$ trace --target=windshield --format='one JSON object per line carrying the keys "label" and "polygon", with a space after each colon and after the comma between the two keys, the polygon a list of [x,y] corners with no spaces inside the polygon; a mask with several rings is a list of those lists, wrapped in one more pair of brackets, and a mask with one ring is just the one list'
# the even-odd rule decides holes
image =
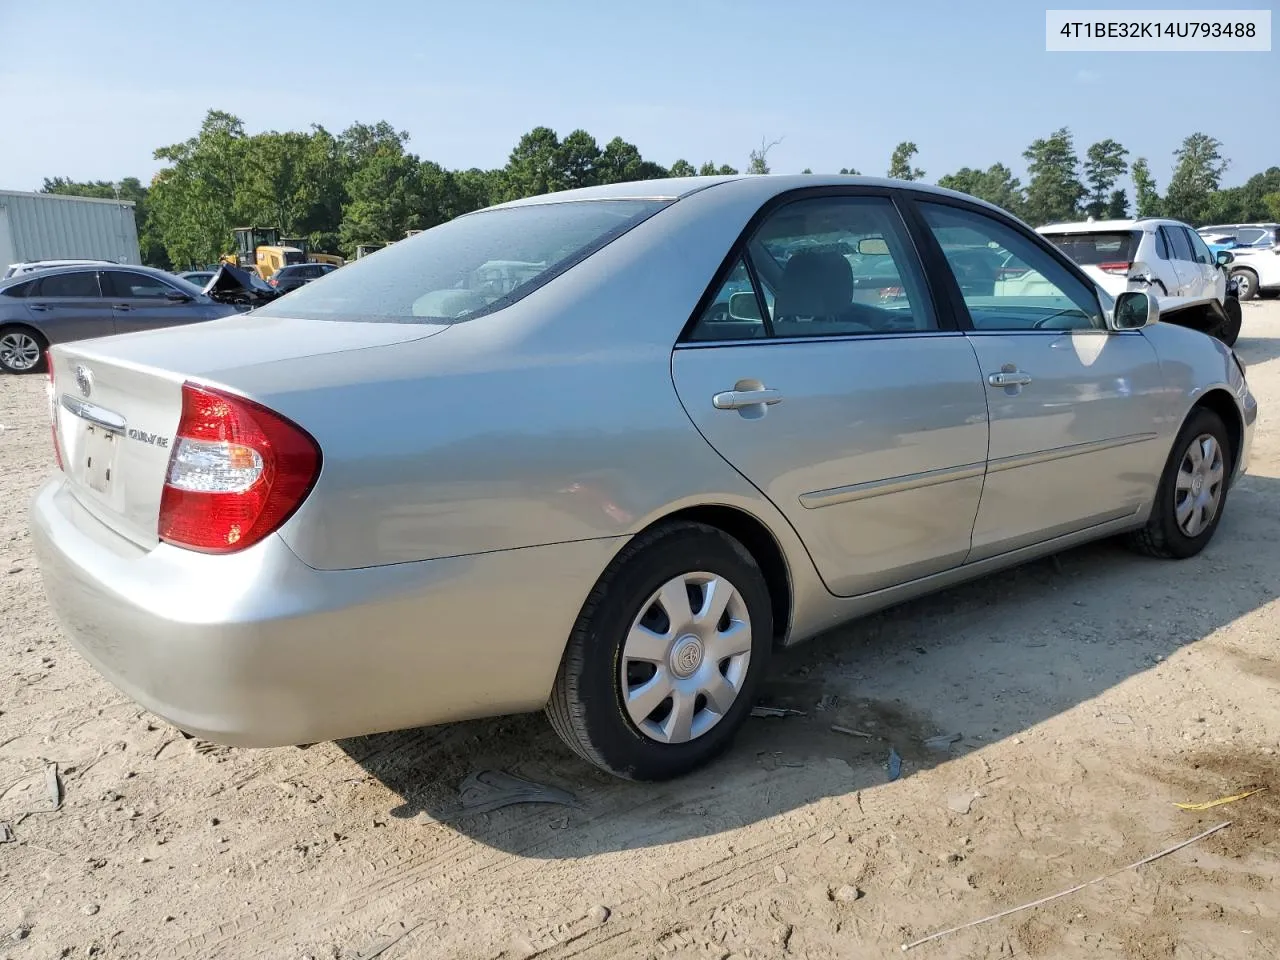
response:
{"label": "windshield", "polygon": [[284,301],[258,309],[260,315],[366,322],[459,322],[491,313],[510,305],[663,208],[670,200],[594,200],[529,205],[471,213],[396,243],[294,291]]}
{"label": "windshield", "polygon": [[1142,231],[1113,231],[1072,234],[1047,234],[1046,238],[1077,263],[1083,265],[1096,265],[1104,263],[1131,262],[1139,244]]}

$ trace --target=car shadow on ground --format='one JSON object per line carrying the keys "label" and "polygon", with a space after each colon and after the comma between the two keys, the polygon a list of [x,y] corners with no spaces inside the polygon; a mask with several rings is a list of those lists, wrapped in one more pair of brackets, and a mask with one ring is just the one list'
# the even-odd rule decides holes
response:
{"label": "car shadow on ground", "polygon": [[[1247,476],[1230,494],[1229,507],[1212,546],[1195,559],[1176,563],[1136,556],[1114,541],[1105,541],[993,575],[858,621],[775,656],[759,700],[772,706],[798,708],[806,715],[750,719],[726,757],[680,781],[647,785],[610,778],[567,751],[540,714],[454,724],[338,741],[341,749],[400,799],[391,815],[438,820],[471,839],[512,854],[555,859],[663,844],[727,831],[831,797],[886,785],[891,746],[902,759],[902,778],[957,758],[1079,706],[1280,595],[1280,586],[1269,573],[1280,567],[1280,479]],[[578,807],[524,804],[478,815],[460,807],[459,783],[477,770],[498,770],[570,791]],[[921,742],[936,734],[963,735],[949,750],[940,752]],[[870,736],[833,731],[835,725]]]}
{"label": "car shadow on ground", "polygon": [[[1246,332],[1241,335],[1234,347],[1235,351],[1245,363],[1246,368],[1272,360],[1280,357],[1280,338],[1270,337],[1249,337]],[[1246,320],[1255,319],[1262,319],[1257,313],[1246,310],[1244,315]]]}

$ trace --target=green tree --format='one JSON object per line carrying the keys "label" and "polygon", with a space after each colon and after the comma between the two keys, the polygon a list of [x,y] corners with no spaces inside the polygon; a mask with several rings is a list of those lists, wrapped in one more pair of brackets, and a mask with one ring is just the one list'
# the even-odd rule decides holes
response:
{"label": "green tree", "polygon": [[813,172],[811,168],[805,167],[801,172],[802,174],[811,175]]}
{"label": "green tree", "polygon": [[1072,219],[1078,215],[1079,204],[1086,192],[1077,175],[1078,161],[1070,131],[1064,127],[1053,132],[1049,137],[1035,140],[1022,155],[1028,162],[1029,183],[1027,188],[1024,209],[1025,218],[1034,225]]}
{"label": "green tree", "polygon": [[605,184],[662,178],[668,175],[667,170],[659,164],[644,160],[636,146],[619,137],[615,137],[606,144],[599,162],[599,182]]}
{"label": "green tree", "polygon": [[1116,140],[1108,138],[1093,144],[1088,148],[1084,165],[1085,177],[1088,187],[1088,202],[1085,212],[1096,218],[1104,218],[1112,204],[1112,191],[1119,178],[1126,172],[1128,151]]}
{"label": "green tree", "polygon": [[1213,194],[1219,189],[1221,178],[1230,163],[1221,154],[1222,143],[1208,134],[1198,132],[1186,137],[1175,153],[1177,163],[1169,184],[1164,206],[1168,215],[1192,224],[1205,223],[1211,214]]}
{"label": "green tree", "polygon": [[1280,221],[1280,191],[1267,194],[1262,198],[1268,215],[1268,219],[1275,221]]}
{"label": "green tree", "polygon": [[602,151],[594,138],[584,130],[578,129],[569,134],[560,144],[558,160],[559,169],[557,177],[560,184],[566,189],[590,186],[598,182]]}
{"label": "green tree", "polygon": [[416,156],[404,152],[399,146],[383,145],[362,163],[346,184],[349,198],[344,210],[339,233],[344,252],[353,253],[356,246],[363,243],[395,241],[403,238],[407,230],[423,228],[424,223],[419,162]]}
{"label": "green tree", "polygon": [[169,164],[154,177],[149,193],[151,216],[155,218],[156,229],[172,264],[179,267],[211,263],[232,247],[232,230],[236,225],[236,202],[245,175],[244,152],[246,137],[241,119],[223,111],[209,110],[198,134],[186,141],[157,149],[154,157]]}
{"label": "green tree", "polygon": [[1161,215],[1163,206],[1154,176],[1151,174],[1148,161],[1140,156],[1131,163],[1130,173],[1134,186],[1136,215],[1140,217],[1152,217]]}
{"label": "green tree", "polygon": [[861,176],[860,172],[854,168],[851,167],[847,168],[841,168],[839,172],[842,175],[846,175]]}
{"label": "green tree", "polygon": [[943,176],[937,182],[938,186],[969,194],[996,205],[1016,215],[1023,215],[1024,192],[1019,179],[1013,175],[1011,170],[1002,164],[997,163],[985,170],[965,167],[955,173]]}
{"label": "green tree", "polygon": [[1108,219],[1124,219],[1128,217],[1128,200],[1126,192],[1122,189],[1117,189],[1112,192],[1106,208],[1105,215]]}
{"label": "green tree", "polygon": [[725,176],[736,175],[740,172],[730,165],[724,164],[718,166],[712,162],[709,161],[702,164],[698,172],[700,176]]}
{"label": "green tree", "polygon": [[750,151],[746,173],[757,175],[766,175],[771,172],[767,160],[767,156],[770,150],[781,142],[781,138],[766,142],[766,139],[762,137],[760,147]]}
{"label": "green tree", "polygon": [[692,164],[683,159],[677,159],[671,166],[669,170],[670,177],[687,177],[697,175],[697,170]]}
{"label": "green tree", "polygon": [[511,153],[505,170],[506,178],[506,199],[513,199],[544,194],[561,189],[563,184],[560,143],[557,134],[548,127],[540,126],[523,135]]}
{"label": "green tree", "polygon": [[897,145],[892,153],[887,175],[890,178],[909,181],[921,180],[926,172],[919,168],[911,166],[912,159],[917,155],[918,151],[915,142],[905,141]]}

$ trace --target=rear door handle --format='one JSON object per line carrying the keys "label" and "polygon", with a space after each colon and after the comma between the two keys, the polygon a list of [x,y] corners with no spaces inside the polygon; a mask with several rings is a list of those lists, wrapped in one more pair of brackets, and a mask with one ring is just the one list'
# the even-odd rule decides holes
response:
{"label": "rear door handle", "polygon": [[989,375],[988,380],[989,384],[996,387],[1018,387],[1030,384],[1033,380],[1030,376],[1020,371],[1003,371]]}
{"label": "rear door handle", "polygon": [[725,410],[737,410],[762,404],[771,405],[780,402],[783,398],[778,390],[770,388],[764,388],[753,390],[735,390],[718,393],[713,396],[713,405],[716,409]]}
{"label": "rear door handle", "polygon": [[51,308],[45,304],[29,303],[28,308],[33,311],[40,312],[48,311]]}
{"label": "rear door handle", "polygon": [[128,304],[113,304],[111,309],[122,311],[129,311],[133,308]]}

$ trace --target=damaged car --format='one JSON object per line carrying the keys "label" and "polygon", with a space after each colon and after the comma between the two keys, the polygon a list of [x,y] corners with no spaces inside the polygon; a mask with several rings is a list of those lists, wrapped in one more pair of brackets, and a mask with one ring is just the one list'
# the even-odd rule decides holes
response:
{"label": "damaged car", "polygon": [[33,274],[19,274],[0,282],[0,371],[7,373],[29,373],[45,370],[47,348],[55,344],[206,321],[243,311],[235,296],[209,290],[219,279],[217,275],[204,290],[167,272],[142,266],[101,263],[58,266]]}

